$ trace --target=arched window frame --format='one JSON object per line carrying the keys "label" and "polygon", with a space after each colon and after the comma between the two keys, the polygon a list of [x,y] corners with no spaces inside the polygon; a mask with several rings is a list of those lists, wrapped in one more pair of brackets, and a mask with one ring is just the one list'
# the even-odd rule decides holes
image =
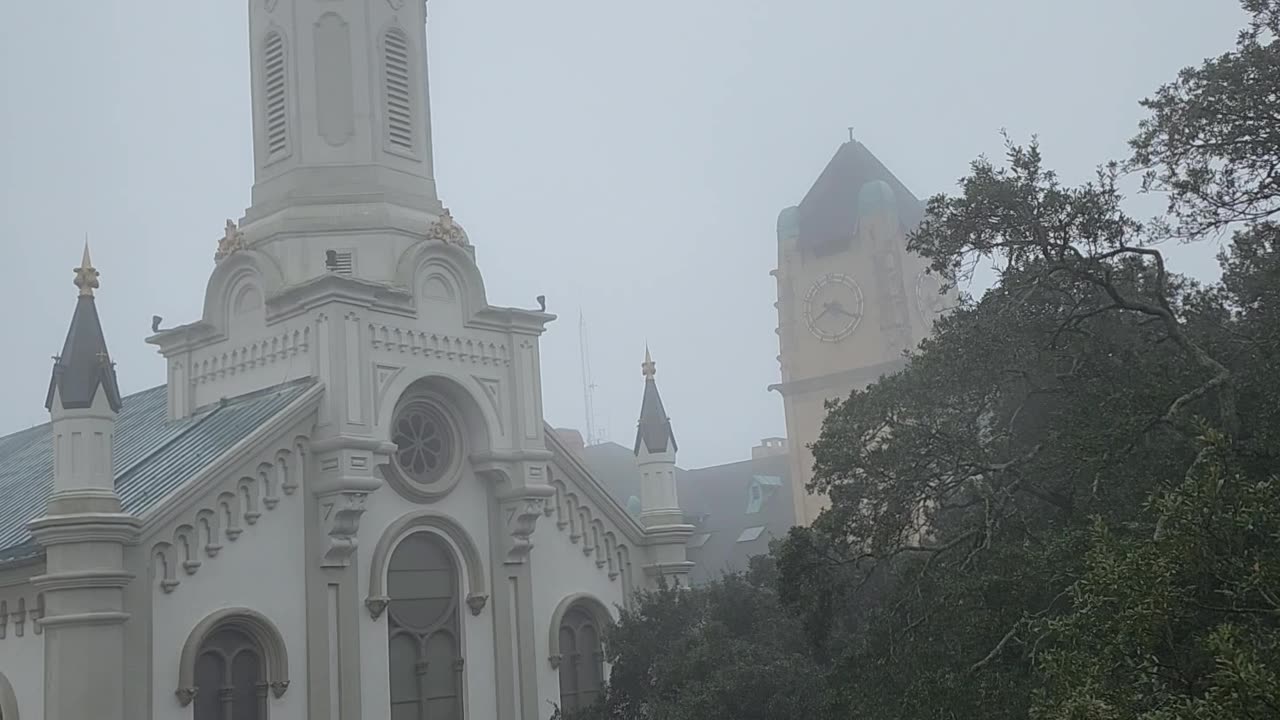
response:
{"label": "arched window frame", "polygon": [[195,677],[196,662],[206,641],[222,629],[233,628],[249,636],[258,646],[262,653],[263,672],[272,697],[279,699],[284,695],[290,684],[288,669],[287,649],[281,635],[275,625],[261,613],[245,608],[227,608],[209,615],[194,628],[183,647],[179,662],[179,686],[174,692],[181,706],[186,707],[195,699],[197,689]]}
{"label": "arched window frame", "polygon": [[15,692],[12,686],[3,673],[0,673],[0,720],[20,720],[17,701]]}
{"label": "arched window frame", "polygon": [[393,522],[384,532],[375,546],[371,561],[369,592],[365,602],[371,617],[376,620],[381,617],[389,601],[386,588],[387,571],[392,553],[403,539],[416,532],[424,530],[433,531],[442,536],[460,561],[460,570],[465,584],[461,589],[465,594],[465,603],[473,616],[478,616],[486,606],[488,597],[485,570],[480,552],[463,526],[451,517],[429,510],[420,510],[408,514]]}
{"label": "arched window frame", "polygon": [[[465,603],[477,615],[487,597],[483,595],[467,594],[467,586],[473,584],[472,568],[478,569],[478,553],[460,526],[450,518],[432,513],[415,513],[392,525],[383,536],[375,550],[374,571],[375,577],[382,585],[383,595],[375,602],[365,601],[375,620],[394,602],[387,584],[390,568],[397,551],[403,543],[418,536],[425,535],[441,545],[452,561],[454,574],[454,595],[449,611],[454,614],[452,619],[435,625],[427,634],[432,640],[439,632],[451,636],[454,645],[453,684],[459,717],[465,717],[466,688],[464,675],[465,649],[464,623],[460,606]],[[386,626],[389,653],[394,638],[403,635],[417,637],[425,648],[431,643],[413,627],[397,626],[392,613],[386,612]],[[395,669],[388,666],[388,675],[395,674]],[[478,606],[471,601],[477,597],[481,598]],[[419,666],[425,661],[419,655]]]}
{"label": "arched window frame", "polygon": [[[603,690],[606,679],[603,658],[603,634],[614,622],[613,616],[605,605],[594,596],[584,593],[578,593],[564,598],[558,605],[552,615],[549,638],[549,662],[552,668],[559,671],[566,655],[576,649],[562,648],[560,640],[562,626],[572,610],[580,610],[592,620],[598,645],[597,656],[592,660],[599,664],[598,674],[600,681],[600,690]],[[562,688],[559,696],[562,702],[564,696]]]}

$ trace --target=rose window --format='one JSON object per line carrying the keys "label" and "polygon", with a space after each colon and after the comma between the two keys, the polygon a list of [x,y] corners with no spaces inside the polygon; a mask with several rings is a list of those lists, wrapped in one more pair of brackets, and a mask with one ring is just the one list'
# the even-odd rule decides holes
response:
{"label": "rose window", "polygon": [[449,424],[441,414],[431,405],[419,402],[410,404],[401,410],[394,425],[393,443],[397,446],[395,461],[399,469],[409,478],[418,483],[431,483],[439,478],[449,467],[452,441]]}

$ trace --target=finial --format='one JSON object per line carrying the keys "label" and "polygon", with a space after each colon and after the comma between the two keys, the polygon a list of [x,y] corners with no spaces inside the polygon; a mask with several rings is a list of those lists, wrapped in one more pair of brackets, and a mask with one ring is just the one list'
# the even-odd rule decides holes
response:
{"label": "finial", "polygon": [[653,379],[656,374],[656,365],[652,359],[650,353],[648,346],[646,346],[645,359],[642,365],[642,374],[647,379]]}
{"label": "finial", "polygon": [[854,129],[851,125],[850,127],[848,127],[849,142],[853,142],[854,140]]}
{"label": "finial", "polygon": [[86,236],[81,265],[75,269],[75,278],[74,283],[79,289],[79,295],[91,297],[94,295],[94,290],[100,287],[98,271],[93,267],[91,262],[87,234]]}

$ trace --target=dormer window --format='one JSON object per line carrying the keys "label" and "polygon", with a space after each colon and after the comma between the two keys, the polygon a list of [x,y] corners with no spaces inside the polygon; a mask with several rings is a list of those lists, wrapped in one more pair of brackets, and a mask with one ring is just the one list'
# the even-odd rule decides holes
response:
{"label": "dormer window", "polygon": [[781,485],[781,479],[775,476],[753,476],[748,492],[748,499],[747,514],[754,514],[760,512],[765,501],[774,494]]}

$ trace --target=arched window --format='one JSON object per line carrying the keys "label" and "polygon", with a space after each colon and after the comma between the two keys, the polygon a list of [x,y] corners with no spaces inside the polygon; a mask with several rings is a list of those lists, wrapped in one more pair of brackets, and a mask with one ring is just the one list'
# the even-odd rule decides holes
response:
{"label": "arched window", "polygon": [[567,712],[589,707],[602,695],[604,682],[602,629],[597,617],[598,611],[594,612],[581,602],[574,602],[562,615],[558,629],[559,671],[561,709]]}
{"label": "arched window", "polygon": [[459,575],[452,551],[440,537],[430,532],[416,532],[403,539],[392,554],[387,570],[390,702],[390,720],[462,720],[460,632],[459,627]]}
{"label": "arched window", "polygon": [[175,693],[181,706],[194,705],[194,720],[267,720],[269,697],[280,698],[289,686],[286,648],[280,634],[271,622],[256,612],[242,608],[229,608],[217,612],[202,621],[192,632],[183,648],[179,663],[179,686]]}
{"label": "arched window", "polygon": [[251,636],[235,626],[225,626],[216,630],[202,643],[195,667],[195,685],[197,689],[194,704],[194,720],[265,720],[267,716],[268,683],[266,677],[262,649]]}

